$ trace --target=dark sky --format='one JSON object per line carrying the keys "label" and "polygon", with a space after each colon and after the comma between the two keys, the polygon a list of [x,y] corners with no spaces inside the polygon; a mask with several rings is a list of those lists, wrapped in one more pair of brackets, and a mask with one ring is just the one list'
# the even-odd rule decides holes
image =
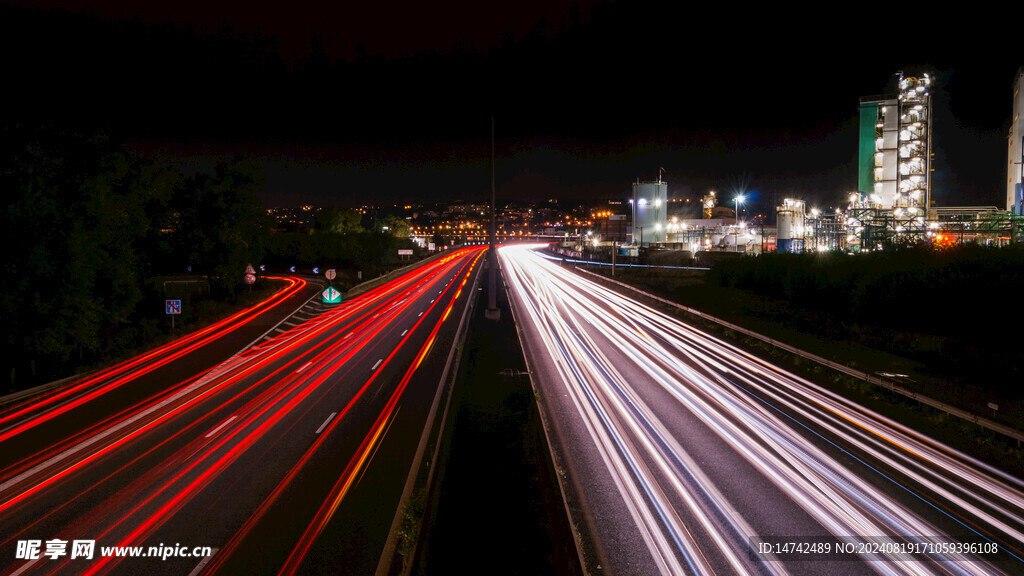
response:
{"label": "dark sky", "polygon": [[935,198],[938,205],[1001,204],[1012,79],[1024,60],[996,23],[966,14],[920,22],[919,31],[897,38],[877,13],[824,14],[733,6],[600,1],[434,2],[321,3],[301,0],[263,5],[186,1],[159,6],[127,1],[0,1],[2,46],[12,60],[5,68],[6,86],[17,86],[11,115],[101,125],[143,153],[175,158],[181,165],[205,164],[237,152],[260,157],[267,177],[266,204],[353,204],[408,199],[426,201],[487,196],[490,118],[495,115],[498,195],[507,198],[601,199],[625,193],[634,179],[653,179],[664,166],[671,194],[697,196],[712,188],[727,196],[742,187],[764,202],[791,195],[824,205],[838,202],[855,187],[857,98],[882,93],[896,71],[930,71],[938,78],[935,119]]}

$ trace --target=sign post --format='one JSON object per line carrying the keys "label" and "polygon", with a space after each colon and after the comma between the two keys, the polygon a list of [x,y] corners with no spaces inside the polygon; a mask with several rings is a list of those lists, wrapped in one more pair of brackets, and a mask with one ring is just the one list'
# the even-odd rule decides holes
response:
{"label": "sign post", "polygon": [[166,299],[165,302],[165,314],[171,316],[172,324],[172,331],[174,328],[174,319],[176,315],[180,315],[182,307],[180,299]]}
{"label": "sign post", "polygon": [[255,270],[250,262],[245,269],[244,278],[245,283],[249,286],[249,292],[251,295],[251,290],[252,284],[256,281]]}

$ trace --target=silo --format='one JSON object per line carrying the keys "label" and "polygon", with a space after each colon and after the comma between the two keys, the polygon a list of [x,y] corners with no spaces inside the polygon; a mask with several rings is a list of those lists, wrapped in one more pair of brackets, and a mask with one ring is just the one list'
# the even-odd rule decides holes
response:
{"label": "silo", "polygon": [[803,232],[805,215],[804,208],[804,202],[800,200],[785,199],[782,205],[777,208],[777,251],[782,252],[798,252],[803,250]]}
{"label": "silo", "polygon": [[633,226],[634,244],[641,245],[664,242],[666,241],[667,186],[666,182],[660,180],[653,182],[642,182],[638,181],[633,184],[633,197],[632,201],[634,218]]}

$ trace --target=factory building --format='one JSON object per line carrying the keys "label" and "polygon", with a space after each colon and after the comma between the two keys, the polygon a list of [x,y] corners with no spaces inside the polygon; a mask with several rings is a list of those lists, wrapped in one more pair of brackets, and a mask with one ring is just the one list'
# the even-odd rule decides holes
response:
{"label": "factory building", "polygon": [[[933,126],[931,105],[933,82],[929,75],[906,76],[901,72],[896,75],[895,92],[883,97],[860,98],[860,121],[858,190],[849,194],[849,206],[822,210],[799,199],[788,198],[776,207],[776,227],[767,226],[765,221],[740,222],[732,207],[719,206],[715,192],[708,191],[700,201],[701,218],[691,218],[691,213],[669,212],[671,205],[667,201],[667,184],[662,181],[633,183],[631,250],[639,246],[693,253],[724,252],[743,254],[822,251],[867,252],[926,242],[942,248],[969,242],[999,247],[1024,241],[1024,68],[1020,69],[1014,82],[1012,119],[1008,140],[1006,210],[992,206],[933,206],[932,197],[931,159]],[[602,229],[602,235],[612,235],[610,230]]]}
{"label": "factory building", "polygon": [[1024,66],[1018,72],[1013,87],[1012,118],[1008,139],[1007,182],[1006,211],[1016,215],[1024,215],[1024,190],[1022,190],[1022,180],[1024,180]]}
{"label": "factory building", "polygon": [[862,99],[860,103],[859,170],[858,183],[859,197],[852,202],[862,208],[891,211],[887,216],[897,228],[908,231],[923,228],[931,202],[931,185],[930,170],[932,122],[931,105],[931,79],[927,74],[917,77],[909,77],[900,72],[897,76],[897,94],[891,97]]}
{"label": "factory building", "polygon": [[633,244],[640,246],[656,243],[666,242],[667,190],[667,183],[660,179],[654,182],[634,182],[632,189],[633,194],[631,200],[633,215]]}

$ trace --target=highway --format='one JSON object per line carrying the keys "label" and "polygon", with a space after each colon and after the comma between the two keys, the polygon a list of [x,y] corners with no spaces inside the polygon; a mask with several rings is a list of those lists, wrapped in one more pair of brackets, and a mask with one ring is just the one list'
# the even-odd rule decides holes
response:
{"label": "highway", "polygon": [[506,246],[499,251],[503,278],[508,288],[573,525],[578,533],[586,571],[608,575],[697,574],[1024,574],[1024,482],[985,465],[705,333],[600,286],[524,246]]}
{"label": "highway", "polygon": [[[257,574],[336,573],[341,565],[350,573],[374,572],[438,382],[437,363],[451,342],[482,248],[467,248],[435,260],[255,346],[194,377],[165,382],[163,389],[92,425],[68,433],[52,445],[34,445],[32,454],[8,464],[0,473],[0,574]],[[92,559],[71,556],[75,539],[96,542]],[[16,558],[32,540],[40,542],[38,558]],[[66,542],[66,554],[45,555],[50,541]],[[22,425],[15,417],[8,426]]]}
{"label": "highway", "polygon": [[124,361],[55,387],[12,395],[5,398],[0,410],[0,469],[5,469],[35,453],[39,447],[59,443],[69,434],[95,425],[165,388],[168,382],[175,382],[195,376],[230,357],[319,292],[318,287],[301,278],[267,276],[265,280],[282,284],[281,288],[268,297],[223,319]]}

